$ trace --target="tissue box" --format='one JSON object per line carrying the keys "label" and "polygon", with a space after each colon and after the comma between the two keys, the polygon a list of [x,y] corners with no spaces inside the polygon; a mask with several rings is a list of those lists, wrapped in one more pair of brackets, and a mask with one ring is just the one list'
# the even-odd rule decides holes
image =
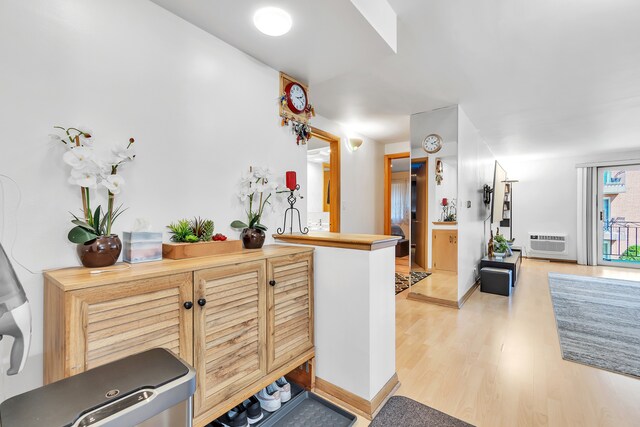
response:
{"label": "tissue box", "polygon": [[130,263],[138,263],[152,261],[157,261],[162,259],[162,232],[123,232],[124,239],[123,244],[123,261]]}

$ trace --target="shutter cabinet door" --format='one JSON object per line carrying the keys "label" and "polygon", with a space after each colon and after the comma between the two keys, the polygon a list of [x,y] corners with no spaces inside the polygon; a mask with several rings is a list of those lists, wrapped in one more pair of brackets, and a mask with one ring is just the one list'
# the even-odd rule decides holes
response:
{"label": "shutter cabinet door", "polygon": [[195,289],[194,308],[194,361],[198,374],[195,407],[196,416],[218,404],[222,403],[237,392],[266,375],[266,300],[265,261],[257,261],[220,267],[194,272]]}
{"label": "shutter cabinet door", "polygon": [[189,363],[192,363],[192,339],[193,323],[192,310],[187,310],[184,306],[185,302],[193,300],[192,273],[184,273],[122,283],[96,288],[91,288],[69,292],[67,296],[70,317],[69,328],[70,357],[68,374],[71,375],[156,347],[166,348]]}
{"label": "shutter cabinet door", "polygon": [[267,260],[268,271],[267,304],[268,325],[267,329],[268,353],[268,369],[271,370],[287,363],[303,352],[313,348],[313,255],[308,253],[275,258]]}

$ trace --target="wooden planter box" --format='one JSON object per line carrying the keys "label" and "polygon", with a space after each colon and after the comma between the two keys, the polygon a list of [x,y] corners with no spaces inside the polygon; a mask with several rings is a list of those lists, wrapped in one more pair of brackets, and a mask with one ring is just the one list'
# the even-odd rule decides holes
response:
{"label": "wooden planter box", "polygon": [[180,259],[218,255],[241,252],[243,249],[242,241],[238,240],[227,240],[225,241],[217,241],[190,243],[163,243],[162,246],[163,258],[176,259]]}

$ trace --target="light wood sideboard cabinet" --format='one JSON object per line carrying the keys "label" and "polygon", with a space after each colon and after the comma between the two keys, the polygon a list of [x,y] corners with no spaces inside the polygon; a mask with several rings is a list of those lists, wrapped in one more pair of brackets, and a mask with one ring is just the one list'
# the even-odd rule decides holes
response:
{"label": "light wood sideboard cabinet", "polygon": [[313,248],[275,245],[231,255],[164,261],[127,266],[117,265],[100,274],[91,274],[89,269],[75,268],[45,272],[45,329],[44,380],[46,384],[154,347],[164,347],[194,366],[197,372],[197,387],[194,399],[194,425],[203,426],[275,380],[314,358],[313,325]]}

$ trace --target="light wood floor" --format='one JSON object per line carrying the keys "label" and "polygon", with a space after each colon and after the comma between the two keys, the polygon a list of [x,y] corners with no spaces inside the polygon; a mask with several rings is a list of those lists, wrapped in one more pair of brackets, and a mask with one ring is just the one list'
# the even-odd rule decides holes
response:
{"label": "light wood floor", "polygon": [[412,286],[410,292],[433,298],[444,300],[458,302],[458,277],[457,273],[444,271],[437,271]]}
{"label": "light wood floor", "polygon": [[[640,271],[631,269],[592,267],[524,260],[515,294],[510,298],[481,293],[478,289],[460,310],[408,300],[402,292],[397,298],[397,370],[402,385],[396,394],[407,396],[479,427],[550,426],[586,427],[593,426],[640,426],[640,380],[563,360],[561,356],[553,311],[548,289],[547,274],[551,272],[640,280]],[[359,419],[358,426],[368,426],[367,420]]]}
{"label": "light wood floor", "polygon": [[408,275],[410,273],[409,262],[409,256],[404,256],[406,257],[396,257],[395,260],[396,269],[396,273],[404,274]]}

